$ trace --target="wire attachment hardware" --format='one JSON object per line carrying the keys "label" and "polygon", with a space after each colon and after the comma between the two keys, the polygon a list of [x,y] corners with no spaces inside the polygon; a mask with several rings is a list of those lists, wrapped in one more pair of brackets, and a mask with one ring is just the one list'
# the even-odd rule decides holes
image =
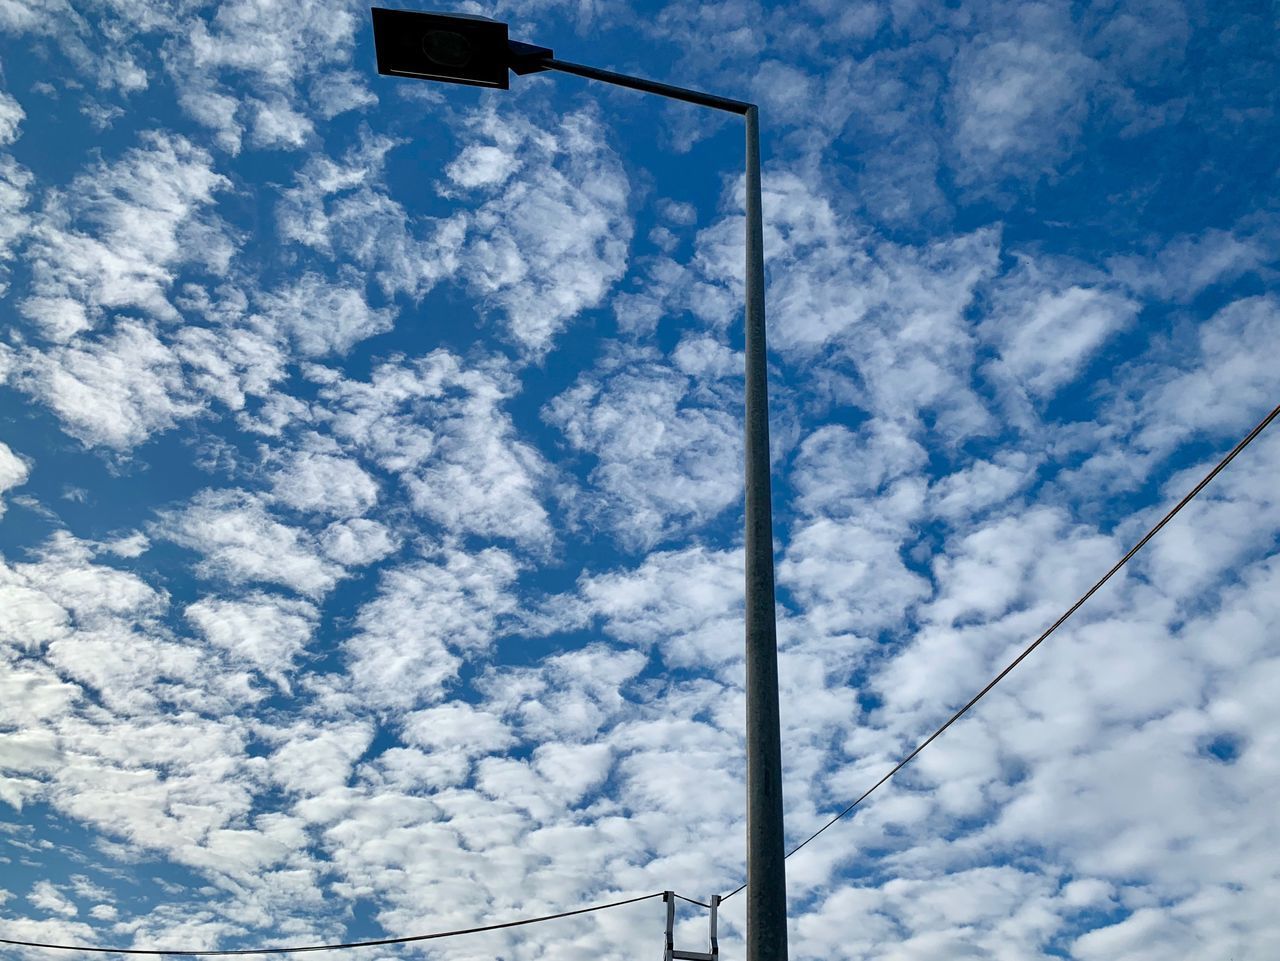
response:
{"label": "wire attachment hardware", "polygon": [[671,891],[663,891],[663,899],[667,907],[666,916],[665,946],[663,961],[718,961],[719,957],[717,933],[717,924],[718,908],[722,898],[718,895],[713,895],[710,900],[709,930],[710,940],[710,952],[699,952],[678,950],[673,947],[673,932],[676,895]]}

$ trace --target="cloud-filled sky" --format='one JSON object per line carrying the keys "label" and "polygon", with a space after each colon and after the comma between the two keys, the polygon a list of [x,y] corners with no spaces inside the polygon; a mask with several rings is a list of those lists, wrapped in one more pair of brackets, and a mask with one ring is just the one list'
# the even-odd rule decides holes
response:
{"label": "cloud-filled sky", "polygon": [[[0,0],[0,937],[97,945],[227,948],[391,937],[537,915],[666,889],[701,898],[735,889],[744,875],[741,464],[742,131],[738,119],[560,75],[517,77],[507,93],[377,77],[367,7],[336,0]],[[1097,578],[1279,399],[1280,63],[1275,6],[1258,0],[1097,0],[1093,3],[881,0],[499,0],[463,5],[573,59],[761,104],[787,842],[804,840],[936,727]],[[1268,961],[1280,956],[1280,725],[1280,436],[1269,431],[1047,644],[901,775],[788,862],[791,958],[861,961],[1227,958]],[[649,959],[661,952],[663,906],[652,901],[541,925],[359,954],[372,959]],[[705,951],[705,915],[682,903],[677,946]],[[742,897],[722,910],[723,956],[742,956]]]}

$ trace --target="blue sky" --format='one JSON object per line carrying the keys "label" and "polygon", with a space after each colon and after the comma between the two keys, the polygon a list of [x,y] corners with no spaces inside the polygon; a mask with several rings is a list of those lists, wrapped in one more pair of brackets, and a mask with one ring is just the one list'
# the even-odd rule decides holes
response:
{"label": "blue sky", "polygon": [[[104,945],[225,948],[394,936],[529,916],[668,888],[700,898],[743,880],[741,452],[742,138],[739,120],[562,75],[516,78],[507,93],[377,77],[367,7],[326,0],[0,1],[0,937]],[[858,795],[1066,608],[1279,399],[1277,24],[1268,4],[1170,0],[1092,3],[534,0],[465,6],[573,59],[761,104],[787,831],[793,845]],[[793,959],[1274,959],[1280,952],[1275,690],[1280,681],[1279,439],[1266,433],[1117,579],[898,779],[788,862]],[[660,952],[662,907],[653,901],[531,928],[360,955],[366,958],[637,959]],[[723,909],[722,951],[742,956],[742,898]],[[684,904],[678,938],[698,950],[706,922]]]}

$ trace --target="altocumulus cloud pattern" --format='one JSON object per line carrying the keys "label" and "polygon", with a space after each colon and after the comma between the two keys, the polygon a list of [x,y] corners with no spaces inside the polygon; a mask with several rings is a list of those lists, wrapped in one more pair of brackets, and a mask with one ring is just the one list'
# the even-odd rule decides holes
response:
{"label": "altocumulus cloud pattern", "polygon": [[[739,885],[743,869],[741,454],[741,128],[731,119],[566,77],[525,77],[503,93],[376,77],[367,6],[335,0],[89,3],[31,0],[0,10],[0,938],[43,942],[222,949],[394,939],[638,898],[667,888],[704,898]],[[1265,3],[1195,0],[1005,2],[540,2],[469,4],[567,57],[761,104],[777,539],[787,846],[810,836],[947,718],[1133,545],[1280,397],[1277,22]],[[1280,442],[1273,428],[1259,439],[1024,664],[882,790],[788,861],[793,959],[1147,959],[1280,957],[1277,685],[1280,681]],[[650,899],[542,924],[372,949],[353,957],[632,961],[661,951],[662,907]],[[721,910],[721,953],[742,956],[742,898]],[[705,940],[705,916],[681,910],[677,939]]]}

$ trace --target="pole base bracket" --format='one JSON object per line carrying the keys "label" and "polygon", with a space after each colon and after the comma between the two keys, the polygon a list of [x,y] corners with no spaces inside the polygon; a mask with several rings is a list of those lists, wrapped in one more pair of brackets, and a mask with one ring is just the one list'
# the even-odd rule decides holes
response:
{"label": "pole base bracket", "polygon": [[698,952],[673,949],[673,933],[676,895],[671,891],[665,891],[662,896],[667,907],[666,916],[665,947],[663,961],[719,961],[719,955],[717,935],[717,918],[721,896],[715,895],[711,896],[709,922],[710,952]]}

